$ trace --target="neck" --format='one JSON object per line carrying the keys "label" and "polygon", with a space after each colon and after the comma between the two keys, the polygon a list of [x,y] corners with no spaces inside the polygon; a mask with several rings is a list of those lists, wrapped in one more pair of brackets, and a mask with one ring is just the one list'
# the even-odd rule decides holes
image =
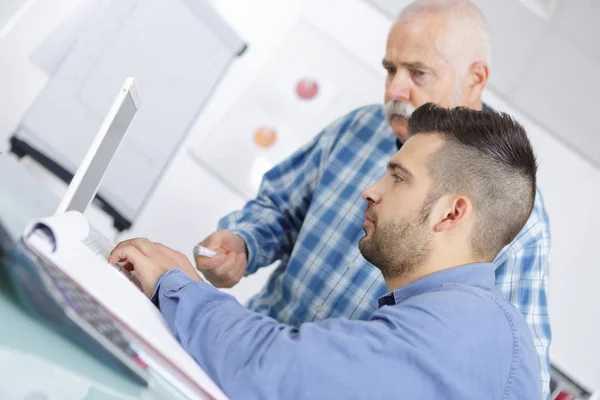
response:
{"label": "neck", "polygon": [[407,285],[434,273],[444,270],[468,264],[483,262],[488,262],[491,260],[484,260],[476,259],[469,254],[458,254],[455,252],[451,252],[447,253],[432,253],[424,262],[412,269],[409,273],[397,276],[389,277],[384,278],[389,292]]}

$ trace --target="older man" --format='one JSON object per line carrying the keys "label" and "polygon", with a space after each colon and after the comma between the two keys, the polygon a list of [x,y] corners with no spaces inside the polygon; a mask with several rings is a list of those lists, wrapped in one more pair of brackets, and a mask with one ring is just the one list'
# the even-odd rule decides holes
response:
{"label": "older man", "polygon": [[[249,302],[249,308],[291,325],[333,317],[348,319],[366,319],[374,312],[377,298],[387,291],[380,275],[357,250],[365,207],[359,198],[362,188],[372,183],[384,171],[387,161],[407,139],[407,118],[415,108],[427,102],[449,107],[460,105],[479,110],[482,106],[481,94],[489,77],[490,41],[486,23],[480,11],[467,0],[418,0],[403,10],[389,32],[383,64],[388,73],[385,88],[385,106],[367,106],[351,112],[323,130],[313,141],[265,174],[259,194],[243,208],[220,221],[219,229],[201,243],[224,254],[212,258],[196,257],[196,264],[208,280],[218,287],[231,287],[244,276],[277,260],[281,262],[262,291]],[[538,190],[534,208],[523,230],[494,259],[497,286],[503,296],[521,311],[532,333],[539,357],[544,395],[549,395],[549,347],[551,336],[547,306],[547,285],[549,264],[550,230],[541,195]]]}

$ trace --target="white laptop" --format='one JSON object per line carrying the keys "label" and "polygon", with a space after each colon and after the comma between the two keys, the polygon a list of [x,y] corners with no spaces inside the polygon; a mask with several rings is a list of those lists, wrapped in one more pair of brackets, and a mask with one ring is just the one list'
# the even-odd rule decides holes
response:
{"label": "white laptop", "polygon": [[65,195],[56,211],[56,215],[70,211],[76,211],[83,213],[96,194],[105,172],[109,164],[137,111],[140,104],[137,88],[133,78],[127,78],[123,86],[114,101],[91,145],[72,180]]}
{"label": "white laptop", "polygon": [[[69,211],[73,211],[83,214],[94,198],[104,175],[109,165],[140,105],[140,101],[137,87],[133,78],[127,78],[112,104],[84,158],[69,185],[67,191],[56,210],[55,215],[63,214]],[[105,259],[109,256],[114,244],[90,225],[88,234],[83,241],[95,253]]]}
{"label": "white laptop", "polygon": [[[25,229],[25,238],[38,227],[42,226],[49,229],[38,230],[35,235],[46,235],[49,250],[55,250],[64,238],[76,238],[96,255],[106,262],[114,246],[113,242],[104,236],[87,221],[83,214],[94,198],[107,168],[135,115],[139,107],[140,103],[137,87],[133,78],[127,78],[113,102],[84,158],[70,183],[66,192],[53,216],[32,223]],[[120,265],[111,264],[117,269],[129,280],[139,287],[139,282],[135,276]]]}
{"label": "white laptop", "polygon": [[121,357],[131,370],[155,371],[153,375],[189,398],[226,399],[225,395],[180,345],[172,334],[159,311],[142,292],[136,289],[131,282],[134,275],[116,265],[116,270],[107,266],[107,257],[114,246],[88,223],[83,213],[94,197],[110,162],[139,106],[137,90],[133,79],[128,78],[114,101],[90,148],[72,180],[64,197],[54,215],[32,222],[24,232],[23,239],[27,247],[53,268],[47,271],[59,271],[88,297],[98,303],[109,315],[135,352],[139,366],[132,365],[131,359]]}

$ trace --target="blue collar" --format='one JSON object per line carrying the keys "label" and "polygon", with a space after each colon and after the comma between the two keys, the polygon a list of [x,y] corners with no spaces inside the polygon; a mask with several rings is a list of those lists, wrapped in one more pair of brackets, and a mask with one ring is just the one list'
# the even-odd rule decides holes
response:
{"label": "blue collar", "polygon": [[495,284],[495,265],[488,263],[475,263],[447,269],[428,275],[405,286],[397,289],[378,299],[379,307],[386,305],[393,305],[398,304],[411,297],[425,293],[435,289],[447,283],[457,283],[474,286],[493,288]]}

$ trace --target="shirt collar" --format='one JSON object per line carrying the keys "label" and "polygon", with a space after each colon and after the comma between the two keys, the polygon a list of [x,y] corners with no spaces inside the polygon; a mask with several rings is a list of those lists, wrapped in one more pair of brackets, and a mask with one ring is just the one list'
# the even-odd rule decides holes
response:
{"label": "shirt collar", "polygon": [[492,288],[495,283],[495,266],[490,263],[475,263],[447,269],[431,274],[415,281],[403,287],[397,289],[378,299],[379,307],[386,305],[393,305],[398,304],[411,297],[422,294],[435,289],[447,283],[458,283],[473,286],[487,287]]}

